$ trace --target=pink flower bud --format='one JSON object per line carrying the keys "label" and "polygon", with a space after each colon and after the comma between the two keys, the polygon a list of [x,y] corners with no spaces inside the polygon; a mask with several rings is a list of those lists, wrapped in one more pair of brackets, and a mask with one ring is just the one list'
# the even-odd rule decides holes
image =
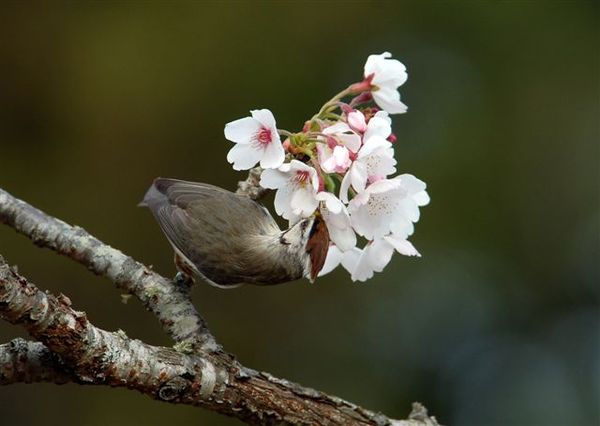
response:
{"label": "pink flower bud", "polygon": [[392,133],[387,139],[391,144],[396,143],[397,139],[396,135]]}
{"label": "pink flower bud", "polygon": [[354,111],[349,113],[347,117],[348,123],[352,130],[362,133],[364,133],[367,128],[365,117],[363,113],[359,111]]}

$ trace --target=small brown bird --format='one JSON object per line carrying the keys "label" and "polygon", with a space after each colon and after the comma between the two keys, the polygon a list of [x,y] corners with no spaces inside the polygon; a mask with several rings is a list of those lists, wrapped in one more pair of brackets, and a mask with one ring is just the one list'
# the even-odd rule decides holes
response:
{"label": "small brown bird", "polygon": [[271,285],[283,283],[306,277],[312,282],[323,267],[329,245],[329,235],[323,219],[318,215],[303,219],[283,232],[266,208],[245,196],[239,195],[212,185],[165,178],[156,178],[139,206],[148,206],[175,251],[175,264],[180,273],[189,278],[201,277],[210,284],[222,288],[232,288],[244,284]]}

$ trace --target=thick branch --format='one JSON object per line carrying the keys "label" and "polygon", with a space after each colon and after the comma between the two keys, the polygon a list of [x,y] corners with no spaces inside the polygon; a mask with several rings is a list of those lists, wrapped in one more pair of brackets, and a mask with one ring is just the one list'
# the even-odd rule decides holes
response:
{"label": "thick branch", "polygon": [[[219,351],[187,355],[168,348],[150,346],[138,340],[130,339],[121,332],[111,333],[93,326],[83,312],[77,312],[71,308],[69,299],[64,296],[55,297],[41,291],[10,267],[0,257],[0,316],[12,323],[20,325],[61,359],[51,358],[40,364],[48,371],[4,374],[0,383],[12,383],[22,376],[24,381],[45,380],[60,382],[70,377],[81,383],[125,387],[136,390],[159,400],[203,406],[254,424],[377,425],[436,425],[435,420],[428,417],[408,420],[415,423],[403,423],[364,409],[335,397],[262,373],[246,369],[226,353]],[[27,343],[27,350],[17,352],[29,354],[23,360],[19,371],[31,371],[28,365],[50,355],[43,347],[35,343]],[[9,344],[0,346],[0,359],[4,359],[8,365],[15,365],[15,355]]]}
{"label": "thick branch", "polygon": [[41,343],[28,341],[18,338],[6,344],[0,345],[0,385],[4,385],[16,383],[25,383],[48,382],[59,384],[67,383],[73,380],[72,376],[66,373],[65,369],[57,355],[53,353]]}
{"label": "thick branch", "polygon": [[54,218],[0,189],[0,222],[7,224],[28,237],[39,246],[49,248],[82,264],[95,273],[103,276],[114,282],[123,291],[135,295],[147,309],[154,313],[166,331],[177,342],[188,342],[203,349],[216,349],[216,344],[204,321],[197,312],[189,297],[188,290],[176,285],[130,257],[102,242],[79,227],[70,225],[58,219]]}

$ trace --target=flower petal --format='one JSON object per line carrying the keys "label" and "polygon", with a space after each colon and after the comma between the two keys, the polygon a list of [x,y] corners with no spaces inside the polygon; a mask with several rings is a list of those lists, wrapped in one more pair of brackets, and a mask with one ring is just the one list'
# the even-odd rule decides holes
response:
{"label": "flower petal", "polygon": [[275,169],[267,169],[262,172],[260,179],[260,186],[264,188],[271,189],[277,189],[282,187],[286,185],[289,181],[289,177],[287,174]]}
{"label": "flower petal", "polygon": [[334,245],[330,245],[327,254],[325,262],[320,272],[319,271],[318,277],[324,276],[329,273],[337,267],[341,262],[344,256],[342,252]]}
{"label": "flower petal", "polygon": [[278,134],[276,138],[265,147],[260,163],[261,167],[265,169],[272,169],[277,168],[283,164],[285,157],[285,153],[282,145],[279,138]]}
{"label": "flower petal", "polygon": [[393,236],[389,236],[383,237],[387,242],[393,246],[393,248],[401,254],[407,256],[412,256],[421,257],[420,253],[416,249],[412,244],[412,243],[405,239],[400,238]]}
{"label": "flower petal", "polygon": [[315,195],[312,191],[302,188],[304,189],[298,189],[294,191],[291,198],[290,205],[294,214],[300,215],[306,217],[310,216],[314,212],[318,206],[318,202],[315,197]]}
{"label": "flower petal", "polygon": [[390,87],[382,86],[377,90],[372,92],[373,98],[377,105],[386,111],[391,114],[395,114],[404,113],[407,111],[407,106],[400,101],[400,95],[398,91]]}
{"label": "flower petal", "polygon": [[253,118],[261,124],[266,127],[272,130],[277,130],[275,119],[271,111],[267,109],[261,109],[259,110],[252,110],[251,113]]}
{"label": "flower petal", "polygon": [[275,195],[274,204],[277,214],[289,220],[296,219],[294,218],[290,203],[291,205],[292,192],[290,186],[285,185],[278,189]]}
{"label": "flower petal", "polygon": [[388,242],[382,238],[378,238],[371,242],[365,249],[365,253],[368,258],[368,262],[372,269],[376,272],[382,272],[387,265],[390,261],[394,251],[394,247]]}
{"label": "flower petal", "polygon": [[250,169],[255,166],[260,159],[261,155],[261,151],[254,148],[250,145],[242,144],[237,144],[228,152],[227,159],[228,162],[233,164],[233,168],[236,170],[246,170]]}
{"label": "flower petal", "polygon": [[242,144],[249,144],[252,140],[254,136],[260,129],[261,125],[258,121],[251,117],[247,117],[227,123],[225,126],[224,133],[227,140]]}
{"label": "flower petal", "polygon": [[330,226],[328,221],[325,220],[329,233],[330,238],[332,242],[338,246],[340,250],[345,251],[349,250],[356,246],[357,240],[356,235],[353,229],[351,228],[349,222],[347,227],[343,228],[338,227],[334,226]]}
{"label": "flower petal", "polygon": [[355,247],[350,250],[344,252],[344,256],[341,263],[344,268],[351,274],[352,274],[354,270],[363,251],[356,247]]}

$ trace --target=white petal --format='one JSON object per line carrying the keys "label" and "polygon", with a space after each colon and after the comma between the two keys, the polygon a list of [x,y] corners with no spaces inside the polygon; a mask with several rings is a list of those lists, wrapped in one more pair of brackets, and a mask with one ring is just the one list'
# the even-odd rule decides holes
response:
{"label": "white petal", "polygon": [[344,207],[341,201],[333,194],[325,191],[320,191],[316,196],[317,200],[325,202],[325,205],[328,211],[334,214],[340,213]]}
{"label": "white petal", "polygon": [[408,76],[407,75],[406,68],[400,61],[393,59],[387,59],[381,64],[380,69],[376,71],[372,83],[380,87],[385,86],[396,88],[406,82]]}
{"label": "white petal", "polygon": [[325,262],[321,270],[318,274],[318,277],[320,277],[327,274],[337,267],[341,262],[343,258],[343,254],[335,245],[331,245],[328,250]]}
{"label": "white petal", "polygon": [[285,153],[282,145],[279,139],[279,137],[277,134],[277,138],[267,145],[263,152],[262,158],[260,162],[261,167],[265,169],[272,169],[277,168],[283,164],[285,157]]}
{"label": "white petal", "polygon": [[278,214],[286,219],[290,220],[293,218],[292,213],[290,200],[291,202],[292,193],[289,186],[284,186],[276,191],[274,202],[275,209]]}
{"label": "white petal", "polygon": [[392,245],[396,251],[403,255],[408,256],[414,256],[421,257],[420,253],[416,249],[409,240],[399,238],[392,235],[393,236],[388,236],[383,238]]}
{"label": "white petal", "polygon": [[403,188],[405,188],[409,194],[413,194],[422,191],[426,189],[426,184],[421,180],[410,174],[403,174],[393,178],[399,180],[402,184]]}
{"label": "white petal", "polygon": [[[366,140],[363,146],[359,152],[357,157],[359,160],[364,158],[374,153],[379,150],[383,150],[391,148],[392,144],[384,138],[377,135],[375,135]],[[393,157],[393,149],[391,153]]]}
{"label": "white petal", "polygon": [[394,247],[388,242],[382,238],[376,239],[364,249],[368,257],[368,261],[372,269],[376,272],[381,272],[387,265],[390,261],[394,251]]}
{"label": "white petal", "polygon": [[354,133],[344,133],[338,135],[338,138],[343,145],[351,151],[355,153],[359,151],[360,147],[361,147],[362,141],[360,136]]}
{"label": "white petal", "polygon": [[353,188],[358,192],[363,192],[367,184],[368,176],[366,165],[360,162],[355,162],[349,171],[352,184]]}
{"label": "white petal", "polygon": [[328,229],[330,238],[332,242],[338,246],[342,251],[346,251],[351,249],[356,246],[357,241],[355,232],[354,232],[349,223],[347,228],[339,228],[335,226],[330,226],[326,220],[326,225],[328,225]]}
{"label": "white petal", "polygon": [[357,264],[359,259],[361,256],[363,251],[356,247],[355,247],[345,252],[342,261],[342,265],[348,272],[352,274]]}
{"label": "white petal", "polygon": [[262,172],[260,179],[260,186],[264,188],[271,189],[277,189],[283,187],[287,185],[289,181],[289,177],[287,174],[275,169],[267,169]]}
{"label": "white petal", "polygon": [[347,132],[351,131],[350,127],[346,123],[342,122],[338,122],[322,130],[322,133],[330,135],[334,134]]}
{"label": "white petal", "polygon": [[396,236],[401,239],[405,239],[414,233],[414,226],[412,222],[406,218],[400,218],[393,221],[390,227],[391,232]]}
{"label": "white petal", "polygon": [[394,89],[386,87],[380,87],[380,89],[372,92],[372,96],[377,105],[389,113],[394,114],[405,113],[407,110],[407,106],[400,101],[400,96],[399,92]]}
{"label": "white petal", "polygon": [[233,168],[236,170],[246,170],[250,169],[255,166],[260,159],[261,155],[261,151],[255,149],[250,145],[240,144],[236,144],[228,153],[227,157],[227,161],[233,164]]}
{"label": "white petal", "polygon": [[264,126],[272,130],[277,130],[275,119],[271,111],[267,109],[261,109],[259,110],[251,110],[252,117]]}
{"label": "white petal", "polygon": [[342,180],[340,187],[339,197],[342,202],[347,203],[348,203],[348,191],[350,187],[351,181],[351,171],[353,166],[351,166],[351,168],[347,171]]}
{"label": "white petal", "polygon": [[371,55],[368,57],[364,67],[364,76],[367,77],[378,70],[381,63],[386,58],[391,58],[391,52],[385,52],[379,55],[375,54]]}
{"label": "white petal", "polygon": [[375,116],[370,119],[365,132],[364,136],[364,140],[367,141],[374,136],[378,136],[386,140],[390,135],[392,130],[391,127],[391,121],[384,111],[385,115],[381,115],[379,111]]}
{"label": "white petal", "polygon": [[373,277],[374,273],[369,261],[368,256],[364,249],[356,262],[350,278],[354,281],[359,281],[363,282]]}
{"label": "white petal", "polygon": [[242,144],[249,144],[255,135],[260,129],[261,125],[258,121],[251,117],[246,117],[227,123],[225,126],[224,133],[227,140]]}
{"label": "white petal", "polygon": [[315,197],[315,195],[312,191],[305,189],[299,189],[293,192],[292,197],[290,203],[293,213],[299,215],[306,217],[310,216],[315,210],[318,206],[318,202]]}
{"label": "white petal", "polygon": [[428,205],[430,201],[430,197],[426,191],[422,191],[417,193],[412,196],[418,206],[424,206]]}

